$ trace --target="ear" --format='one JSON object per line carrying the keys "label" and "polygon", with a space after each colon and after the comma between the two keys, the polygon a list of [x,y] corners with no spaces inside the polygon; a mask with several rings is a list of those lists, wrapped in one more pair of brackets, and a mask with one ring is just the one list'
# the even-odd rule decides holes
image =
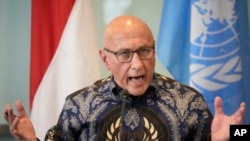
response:
{"label": "ear", "polygon": [[104,50],[105,49],[101,49],[100,51],[99,49],[99,54],[101,58],[101,59],[103,62],[106,68],[106,69],[110,70],[109,64],[107,60],[107,56]]}

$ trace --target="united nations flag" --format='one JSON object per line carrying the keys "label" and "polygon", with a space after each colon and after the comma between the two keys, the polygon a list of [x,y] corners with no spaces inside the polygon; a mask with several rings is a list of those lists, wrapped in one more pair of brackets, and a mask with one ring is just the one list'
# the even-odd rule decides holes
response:
{"label": "united nations flag", "polygon": [[[250,75],[247,73],[250,72],[250,49],[249,28],[247,7],[248,1],[244,0],[176,0],[165,0],[163,7],[162,16],[158,40],[157,52],[160,60],[170,72],[176,80],[177,80],[195,88],[203,94],[205,99],[208,103],[211,110],[214,114],[214,108],[213,104],[215,96],[220,96],[223,100],[223,107],[226,114],[230,115],[237,109],[241,102],[247,102],[247,109],[250,108],[250,87],[249,89]],[[250,112],[248,109],[245,119],[245,123],[250,123]]]}

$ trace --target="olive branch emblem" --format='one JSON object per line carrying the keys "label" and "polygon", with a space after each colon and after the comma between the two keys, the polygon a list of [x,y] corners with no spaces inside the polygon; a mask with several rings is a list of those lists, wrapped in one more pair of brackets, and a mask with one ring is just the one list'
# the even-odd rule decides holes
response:
{"label": "olive branch emblem", "polygon": [[229,60],[225,63],[224,64],[222,63],[215,64],[208,66],[206,66],[202,64],[192,64],[190,67],[191,77],[190,81],[192,86],[197,85],[202,88],[206,90],[212,91],[216,91],[222,89],[226,87],[231,83],[237,82],[237,81],[241,80],[242,76],[241,71],[242,73],[240,57],[238,56],[235,57]]}

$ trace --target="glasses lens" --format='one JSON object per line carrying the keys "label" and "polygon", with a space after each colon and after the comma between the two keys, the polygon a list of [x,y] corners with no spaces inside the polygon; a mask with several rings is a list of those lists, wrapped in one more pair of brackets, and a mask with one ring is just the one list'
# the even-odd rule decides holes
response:
{"label": "glasses lens", "polygon": [[129,62],[132,56],[133,52],[129,50],[122,50],[124,51],[117,52],[117,57],[118,61],[123,62]]}
{"label": "glasses lens", "polygon": [[145,47],[144,48],[140,48],[137,52],[139,54],[140,58],[145,59],[151,57],[152,53],[152,49],[154,48]]}

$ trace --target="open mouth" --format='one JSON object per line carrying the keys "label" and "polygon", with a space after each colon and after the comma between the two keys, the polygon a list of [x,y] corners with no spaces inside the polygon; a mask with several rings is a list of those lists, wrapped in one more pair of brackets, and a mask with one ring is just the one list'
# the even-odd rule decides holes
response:
{"label": "open mouth", "polygon": [[142,76],[130,77],[129,76],[129,80],[137,82],[143,80],[144,76],[145,75],[140,75]]}

